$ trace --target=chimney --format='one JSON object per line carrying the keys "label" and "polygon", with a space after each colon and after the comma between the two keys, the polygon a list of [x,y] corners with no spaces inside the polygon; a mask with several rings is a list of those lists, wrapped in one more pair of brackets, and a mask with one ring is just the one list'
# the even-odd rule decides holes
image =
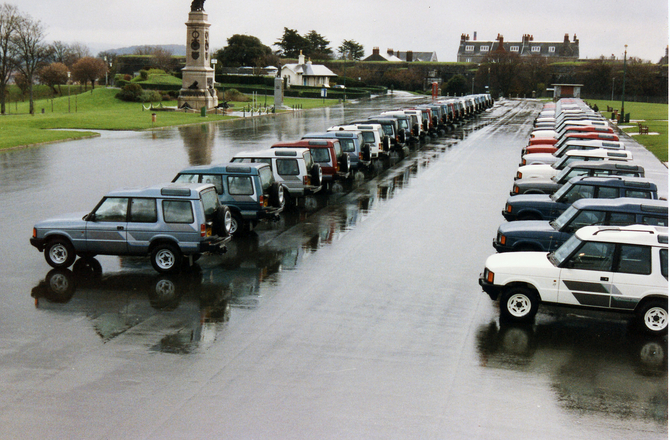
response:
{"label": "chimney", "polygon": [[408,62],[412,62],[413,60],[413,51],[407,51],[406,54],[406,61]]}
{"label": "chimney", "polygon": [[477,39],[477,33],[475,30],[473,36],[473,41],[476,41]]}
{"label": "chimney", "polygon": [[530,35],[528,34],[524,34],[522,37],[522,43],[527,45],[530,39]]}
{"label": "chimney", "polygon": [[302,52],[302,50],[300,50],[300,53],[298,59],[298,64],[300,65],[305,64],[305,58]]}
{"label": "chimney", "polygon": [[379,47],[374,47],[373,49],[373,53],[371,54],[375,55],[379,55]]}
{"label": "chimney", "polygon": [[388,48],[387,51],[387,53],[389,56],[393,56],[394,54],[394,50],[392,48]]}
{"label": "chimney", "polygon": [[567,32],[564,36],[564,43],[568,43],[570,42],[570,38],[568,33]]}
{"label": "chimney", "polygon": [[574,43],[578,42],[578,40],[576,34],[576,32],[573,37],[573,42],[576,42]]}

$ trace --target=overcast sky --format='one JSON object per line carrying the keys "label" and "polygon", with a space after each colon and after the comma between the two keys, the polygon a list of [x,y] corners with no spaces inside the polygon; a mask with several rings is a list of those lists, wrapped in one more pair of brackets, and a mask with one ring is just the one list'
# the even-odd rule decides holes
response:
{"label": "overcast sky", "polygon": [[[499,32],[508,41],[520,41],[523,34],[531,34],[537,42],[562,41],[565,33],[580,39],[580,58],[597,58],[601,55],[623,57],[624,45],[628,44],[628,55],[656,62],[663,56],[668,42],[668,0],[623,1],[619,0],[545,0],[537,2],[514,0],[443,0],[439,1],[355,0],[323,1],[316,0],[278,1],[245,0],[239,1],[207,0],[204,5],[211,24],[211,45],[214,50],[226,46],[228,38],[235,34],[254,35],[274,50],[273,44],[282,37],[284,27],[296,29],[302,36],[313,29],[329,40],[334,52],[344,39],[352,39],[364,45],[366,56],[372,52],[372,48],[436,52],[439,61],[456,61],[460,35],[464,33],[483,41],[494,40]],[[22,0],[8,1],[44,24],[47,32],[47,41],[78,42],[87,45],[95,55],[102,50],[136,45],[185,44],[185,24],[190,8],[191,0],[115,0],[111,1],[71,0]]]}

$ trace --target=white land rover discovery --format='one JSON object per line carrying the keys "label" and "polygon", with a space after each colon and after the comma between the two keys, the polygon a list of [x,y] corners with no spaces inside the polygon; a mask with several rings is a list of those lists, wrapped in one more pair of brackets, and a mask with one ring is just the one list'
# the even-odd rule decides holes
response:
{"label": "white land rover discovery", "polygon": [[480,276],[479,283],[494,302],[500,296],[500,312],[503,318],[518,321],[531,320],[536,313],[539,303],[632,313],[647,332],[654,334],[666,333],[668,324],[668,228],[633,225],[628,227],[590,226],[579,229],[571,238],[554,252],[526,252],[495,254],[487,259],[484,272]]}

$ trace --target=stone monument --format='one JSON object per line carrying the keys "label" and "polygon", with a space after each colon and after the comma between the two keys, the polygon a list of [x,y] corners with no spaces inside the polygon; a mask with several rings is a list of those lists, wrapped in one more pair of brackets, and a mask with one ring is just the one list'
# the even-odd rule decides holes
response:
{"label": "stone monument", "polygon": [[211,66],[209,35],[210,23],[207,22],[208,16],[204,9],[204,0],[193,0],[188,20],[185,24],[187,28],[187,37],[186,44],[187,48],[186,65],[182,70],[182,87],[178,100],[178,108],[190,108],[199,110],[203,107],[210,109],[218,106],[218,97],[214,85],[214,70]]}

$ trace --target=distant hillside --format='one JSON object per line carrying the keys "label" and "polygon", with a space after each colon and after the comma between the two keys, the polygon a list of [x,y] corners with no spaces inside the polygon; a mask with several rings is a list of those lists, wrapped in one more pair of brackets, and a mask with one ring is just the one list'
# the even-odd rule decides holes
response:
{"label": "distant hillside", "polygon": [[176,45],[140,45],[107,50],[118,55],[133,55],[138,48],[142,48],[147,46],[158,47],[165,49],[173,53],[171,55],[182,56],[186,55],[186,45]]}

